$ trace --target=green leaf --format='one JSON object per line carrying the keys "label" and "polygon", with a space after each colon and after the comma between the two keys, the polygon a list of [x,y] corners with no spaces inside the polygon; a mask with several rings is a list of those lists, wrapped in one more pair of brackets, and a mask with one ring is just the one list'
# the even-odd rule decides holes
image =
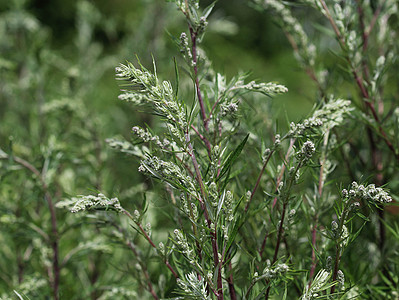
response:
{"label": "green leaf", "polygon": [[177,62],[175,57],[174,56],[174,61],[175,73],[176,83],[175,90],[175,94],[176,98],[178,97],[178,93],[179,89],[180,80],[178,68]]}
{"label": "green leaf", "polygon": [[217,181],[221,179],[231,168],[233,164],[238,157],[242,151],[249,137],[249,134],[247,134],[247,135],[244,139],[237,147],[234,151],[230,153],[225,162],[223,165],[222,171],[217,179]]}
{"label": "green leaf", "polygon": [[205,17],[207,19],[210,14],[212,11],[215,5],[216,1],[214,1],[214,2],[204,9],[203,13],[203,17]]}

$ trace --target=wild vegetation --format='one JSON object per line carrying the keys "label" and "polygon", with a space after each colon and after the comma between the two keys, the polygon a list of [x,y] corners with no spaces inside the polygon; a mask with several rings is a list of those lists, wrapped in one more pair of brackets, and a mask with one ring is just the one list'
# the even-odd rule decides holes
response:
{"label": "wild vegetation", "polygon": [[[227,75],[205,50],[224,49],[222,44],[206,44],[206,38],[236,30],[232,21],[217,12],[218,3],[203,3],[196,0],[176,0],[161,4],[154,1],[137,2],[137,26],[134,30],[135,41],[117,38],[117,26],[113,19],[103,22],[105,16],[90,2],[80,1],[77,7],[76,32],[73,44],[64,53],[49,43],[49,30],[35,18],[21,1],[14,1],[0,18],[1,83],[0,176],[1,214],[0,299],[395,299],[399,298],[399,228],[396,205],[398,186],[399,145],[398,74],[398,2],[394,0],[346,1],[305,0],[297,1],[254,0],[241,4],[263,18],[272,18],[279,28],[278,34],[286,39],[297,61],[294,72],[300,83],[306,79],[305,92],[276,81],[270,73],[263,83],[248,72]],[[103,74],[114,68],[117,84],[111,88],[121,94],[107,106],[95,100],[102,99]],[[95,38],[99,27],[108,40],[117,40],[121,47],[112,55]],[[151,26],[155,16],[175,20],[171,30]],[[308,106],[302,99],[309,99],[313,106],[305,115],[291,121],[292,112]],[[129,51],[147,52],[147,47],[156,51],[144,58],[139,55],[119,64]],[[280,63],[279,81],[292,72],[293,65]],[[284,116],[283,101],[289,97],[294,104],[292,111]],[[147,32],[156,33],[148,40]]]}

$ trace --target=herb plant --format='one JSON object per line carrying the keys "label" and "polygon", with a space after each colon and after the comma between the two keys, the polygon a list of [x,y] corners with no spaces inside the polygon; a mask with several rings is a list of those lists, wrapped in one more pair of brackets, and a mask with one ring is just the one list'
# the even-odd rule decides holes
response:
{"label": "herb plant", "polygon": [[[70,264],[83,272],[71,258],[77,253],[95,251],[89,257],[93,277],[114,268],[126,275],[101,286],[89,276],[92,289],[84,295],[96,299],[281,299],[396,299],[399,291],[398,224],[395,220],[395,203],[398,178],[397,167],[399,162],[398,117],[397,60],[398,4],[395,0],[345,1],[306,0],[296,1],[252,0],[249,5],[265,16],[272,16],[291,46],[302,70],[300,76],[309,76],[315,90],[312,111],[299,121],[282,123],[274,108],[281,94],[290,94],[287,87],[274,81],[265,83],[252,79],[250,73],[237,74],[231,78],[215,70],[202,45],[207,36],[208,23],[217,22],[211,15],[216,3],[202,9],[198,0],[173,0],[188,27],[180,34],[169,34],[181,56],[170,59],[173,75],[168,81],[161,75],[155,54],[152,65],[147,65],[138,58],[116,66],[116,78],[121,88],[119,99],[147,116],[131,129],[132,138],[111,137],[105,140],[109,147],[130,157],[132,176],[139,176],[143,183],[118,191],[109,187],[106,171],[113,170],[113,157],[103,153],[96,123],[85,123],[90,114],[76,107],[76,124],[86,124],[76,142],[89,145],[80,161],[80,172],[74,172],[74,177],[96,191],[62,199],[57,192],[65,188],[54,173],[54,185],[46,176],[47,164],[58,164],[56,170],[72,169],[77,157],[65,156],[58,153],[66,153],[53,135],[47,138],[41,169],[12,153],[1,150],[0,157],[8,174],[16,166],[32,173],[29,184],[47,200],[46,214],[52,228],[37,224],[42,207],[27,216],[31,229],[43,237],[36,242],[47,249],[48,287],[41,290],[58,300],[63,293],[59,289],[61,270]],[[58,248],[66,231],[81,224],[85,229],[72,235],[86,241],[60,255]],[[65,213],[67,207],[72,213],[61,217],[71,225],[62,231],[57,223],[56,209]],[[15,245],[21,260],[33,247],[25,242]],[[53,106],[71,107],[75,102],[61,101],[46,106],[50,112]],[[22,210],[22,203],[6,208],[17,217]],[[104,267],[103,262],[110,256],[118,257],[113,265]],[[30,292],[18,288],[14,292],[20,299]],[[10,220],[2,217],[1,223],[13,224]],[[10,189],[2,188],[2,195],[10,193]],[[88,46],[81,38],[81,47]]]}

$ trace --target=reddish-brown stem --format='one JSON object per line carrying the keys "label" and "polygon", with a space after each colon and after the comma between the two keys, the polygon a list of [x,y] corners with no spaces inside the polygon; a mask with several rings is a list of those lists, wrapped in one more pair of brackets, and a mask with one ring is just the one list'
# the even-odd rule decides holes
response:
{"label": "reddish-brown stem", "polygon": [[249,201],[248,199],[248,203],[246,204],[244,212],[246,213],[248,210],[254,196],[255,192],[256,192],[261,180],[261,178],[270,159],[274,151],[275,150],[272,150],[266,159],[259,174],[255,185],[253,189]]}
{"label": "reddish-brown stem", "polygon": [[211,159],[211,145],[208,139],[206,138],[202,135],[200,133],[194,126],[195,125],[191,125],[191,127],[198,136],[204,143],[207,149],[209,159],[210,157]]}
{"label": "reddish-brown stem", "polygon": [[[151,280],[148,273],[147,269],[145,265],[139,261],[139,264],[143,272],[143,274],[146,280],[147,286],[147,290],[150,292],[154,299],[159,300],[159,298],[155,292],[152,285]],[[139,255],[133,243],[129,241],[127,241],[126,244],[132,251],[137,258],[139,259]],[[120,231],[121,231],[121,229],[117,227]]]}
{"label": "reddish-brown stem", "polygon": [[[152,247],[156,249],[157,248],[150,237],[148,235],[145,231],[140,223],[137,223],[138,226],[140,230]],[[164,262],[165,264],[172,273],[175,278],[177,278],[179,277],[175,270],[173,268],[170,264],[168,260],[164,260]]]}
{"label": "reddish-brown stem", "polygon": [[366,56],[365,54],[367,50],[368,46],[368,35],[366,31],[364,20],[364,11],[359,0],[356,0],[358,14],[359,16],[359,22],[360,30],[362,34],[363,47],[362,48],[363,53],[362,66],[363,70],[363,74],[367,82],[369,83],[369,69],[366,60]]}
{"label": "reddish-brown stem", "polygon": [[[209,228],[211,228],[211,221],[208,214],[204,201],[206,198],[206,193],[204,187],[204,185],[198,163],[195,156],[193,147],[190,140],[190,136],[187,129],[186,135],[185,133],[186,138],[186,142],[189,150],[188,153],[191,157],[194,168],[196,175],[196,179],[199,185],[201,195],[204,200],[199,199],[201,208],[204,213],[204,216],[207,222]],[[215,230],[211,234],[211,238],[213,254],[214,262],[214,267],[218,269],[217,286],[217,296],[216,294],[218,300],[223,300],[223,289],[221,273],[222,262],[219,260],[218,253],[217,236]]]}
{"label": "reddish-brown stem", "polygon": [[139,228],[141,232],[153,248],[156,248],[156,246],[153,242],[151,238],[149,237],[147,233],[142,226],[142,224],[140,223],[136,223]]}
{"label": "reddish-brown stem", "polygon": [[366,41],[365,39],[366,44],[368,43],[368,39],[373,29],[380,14],[383,6],[385,5],[386,0],[384,0],[381,4],[377,9],[374,14],[369,26],[368,30],[366,32]]}
{"label": "reddish-brown stem", "polygon": [[204,125],[205,130],[208,131],[208,121],[206,115],[204,103],[201,92],[199,84],[198,74],[197,59],[197,32],[194,32],[193,28],[189,25],[189,29],[191,38],[192,46],[192,58],[194,73],[194,75],[196,90],[197,95],[200,106],[200,111],[201,115]]}
{"label": "reddish-brown stem", "polygon": [[316,241],[317,225],[317,216],[316,216],[314,221],[314,225],[312,231],[312,263],[309,275],[309,288],[311,284],[313,276],[315,272],[316,266],[317,266],[315,249],[316,245]]}
{"label": "reddish-brown stem", "polygon": [[[158,249],[152,240],[148,235],[142,226],[142,224],[137,222],[135,222],[138,227],[140,230],[140,231],[144,236],[149,243],[153,248]],[[171,271],[175,278],[179,278],[179,277],[177,273],[170,264],[168,260],[164,260],[165,265],[167,266],[170,271]],[[123,213],[127,216],[132,220],[134,221],[134,220],[133,216],[128,212],[129,211],[123,210]]]}
{"label": "reddish-brown stem", "polygon": [[[285,161],[283,162],[279,176],[277,179],[276,186],[276,192],[282,180],[286,167],[286,162],[287,162],[292,149],[296,139],[292,138],[290,141],[290,144],[285,157]],[[273,201],[272,208],[274,208],[277,202],[277,197],[275,197]]]}
{"label": "reddish-brown stem", "polygon": [[[283,206],[281,218],[278,232],[276,245],[275,248],[272,264],[270,265],[274,265],[277,260],[279,250],[283,233],[283,226],[286,212],[287,202],[288,201],[284,201]],[[266,300],[268,299],[271,287],[270,285],[267,289],[265,297]]]}
{"label": "reddish-brown stem", "polygon": [[230,298],[231,300],[235,300],[237,299],[236,292],[234,287],[233,272],[231,260],[228,265],[228,269],[230,274],[229,273],[229,277],[227,279],[229,290]]}
{"label": "reddish-brown stem", "polygon": [[269,235],[269,232],[266,233],[261,246],[259,252],[259,256],[262,257],[266,244],[267,239]]}
{"label": "reddish-brown stem", "polygon": [[[334,283],[337,279],[339,263],[341,254],[340,246],[337,243],[336,248],[336,253],[334,267],[332,282]],[[332,295],[335,291],[336,284],[334,284],[331,288],[330,294],[331,293]]]}

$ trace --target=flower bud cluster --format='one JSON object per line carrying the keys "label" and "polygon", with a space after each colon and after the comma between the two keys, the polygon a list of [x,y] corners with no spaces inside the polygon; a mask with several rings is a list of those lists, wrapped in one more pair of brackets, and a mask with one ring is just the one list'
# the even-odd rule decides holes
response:
{"label": "flower bud cluster", "polygon": [[146,93],[150,87],[154,87],[157,85],[158,81],[155,75],[143,68],[141,70],[136,68],[130,62],[126,65],[120,64],[120,66],[115,68],[116,77],[127,80],[131,83],[133,88],[137,91]]}
{"label": "flower bud cluster", "polygon": [[254,81],[252,81],[247,84],[241,86],[240,88],[242,88],[246,90],[255,92],[259,92],[268,96],[272,96],[274,95],[288,92],[288,90],[285,86],[269,82],[270,83],[257,83]]}
{"label": "flower bud cluster", "polygon": [[165,247],[163,243],[164,242],[160,242],[158,246],[158,249],[162,256],[165,256],[166,252],[165,251]]}
{"label": "flower bud cluster", "polygon": [[194,272],[187,274],[184,279],[182,279],[178,278],[176,281],[179,287],[185,294],[190,296],[189,299],[194,299],[193,296],[195,296],[195,299],[210,299],[208,295],[204,280],[204,279],[201,275],[200,279]]}
{"label": "flower bud cluster", "polygon": [[[127,92],[122,95],[121,98],[126,99],[135,99],[139,96],[134,96],[134,94],[138,94],[145,95],[145,98],[139,97],[141,101],[145,100],[153,105],[155,112],[164,117],[177,128],[182,128],[187,126],[185,110],[177,101],[171,83],[168,81],[159,82],[157,76],[151,73],[142,66],[141,69],[136,68],[131,62],[126,65],[122,64],[116,68],[116,76],[123,80],[128,81],[131,85],[132,91]],[[177,135],[180,139],[181,134]]]}
{"label": "flower bud cluster", "polygon": [[179,247],[186,256],[191,264],[195,264],[195,258],[194,251],[189,245],[185,237],[181,231],[182,230],[176,229],[174,231],[176,242]]}
{"label": "flower bud cluster", "polygon": [[205,31],[206,27],[208,24],[207,20],[205,16],[201,16],[197,25],[197,34],[201,34],[202,33]]}
{"label": "flower bud cluster", "polygon": [[[258,278],[254,278],[255,280],[264,279],[270,280],[273,279],[277,278],[283,275],[289,271],[289,269],[288,265],[284,264],[278,264],[273,268],[270,267],[270,261],[268,261],[268,265],[263,271],[262,276],[261,274]],[[256,275],[257,275],[257,273],[253,274]]]}
{"label": "flower bud cluster", "polygon": [[228,226],[222,225],[223,238],[227,241],[229,237],[228,233],[229,229]]}
{"label": "flower bud cluster", "polygon": [[344,284],[345,282],[345,278],[344,273],[340,270],[338,270],[337,275],[338,287],[340,290],[344,290],[345,288]]}
{"label": "flower bud cluster", "polygon": [[217,207],[218,206],[219,198],[219,192],[218,194],[217,186],[215,182],[211,182],[209,185],[208,192],[210,202],[213,207]]}
{"label": "flower bud cluster", "polygon": [[267,159],[271,153],[271,152],[270,148],[266,148],[262,155],[262,163],[265,163]]}
{"label": "flower bud cluster", "polygon": [[105,140],[111,148],[115,150],[117,150],[123,153],[132,154],[138,156],[143,156],[142,150],[136,145],[133,145],[129,142],[125,140],[120,140],[113,138],[109,138]]}
{"label": "flower bud cluster", "polygon": [[149,223],[147,223],[144,229],[145,233],[150,237],[151,237],[151,232],[152,234],[151,229],[151,224]]}
{"label": "flower bud cluster", "polygon": [[185,56],[188,61],[192,61],[193,59],[192,53],[190,47],[189,48],[188,38],[185,32],[182,32],[180,36],[180,49],[181,53]]}
{"label": "flower bud cluster", "polygon": [[134,210],[133,217],[133,221],[137,223],[139,223],[141,218],[140,212],[138,210]]}
{"label": "flower bud cluster", "polygon": [[309,300],[316,299],[320,296],[319,293],[328,282],[331,276],[329,271],[325,269],[321,269],[317,274],[311,284],[310,287],[307,285],[305,287],[305,291],[302,296],[300,300]]}
{"label": "flower bud cluster", "polygon": [[340,4],[339,3],[335,3],[334,6],[334,11],[333,9],[335,16],[335,22],[341,34],[345,32],[345,30],[346,32],[344,23],[345,19],[345,16],[342,9]]}
{"label": "flower bud cluster", "polygon": [[198,211],[197,206],[193,203],[191,203],[191,207],[192,217],[195,222],[197,220],[199,215],[198,216]]}
{"label": "flower bud cluster", "polygon": [[311,129],[322,126],[323,122],[320,118],[312,117],[305,120],[301,123],[296,124],[292,121],[290,125],[290,130],[288,134],[291,137],[297,137],[302,135],[306,130]]}
{"label": "flower bud cluster", "polygon": [[180,197],[181,207],[184,212],[187,216],[190,216],[190,209],[189,209],[187,200],[184,194],[181,194]]}
{"label": "flower bud cluster", "polygon": [[386,191],[379,187],[375,187],[375,185],[371,184],[367,186],[360,184],[360,185],[356,182],[351,183],[351,188],[348,192],[345,188],[342,192],[343,198],[349,200],[349,199],[358,198],[371,202],[384,203],[388,203],[392,201],[392,199]]}
{"label": "flower bud cluster", "polygon": [[297,158],[303,161],[304,162],[308,161],[311,158],[315,151],[315,147],[314,143],[310,141],[306,141],[303,145],[300,151],[296,153]]}
{"label": "flower bud cluster", "polygon": [[246,203],[249,202],[252,196],[252,192],[248,190],[245,195],[245,201]]}
{"label": "flower bud cluster", "polygon": [[281,138],[280,134],[276,134],[275,136],[274,147],[276,149],[280,146],[281,142],[280,138],[281,140]]}
{"label": "flower bud cluster", "polygon": [[124,93],[120,94],[118,97],[119,100],[133,103],[135,105],[142,105],[146,103],[149,99],[146,94],[137,93],[128,91],[124,91]]}
{"label": "flower bud cluster", "polygon": [[171,161],[167,162],[160,159],[156,156],[148,156],[146,159],[142,160],[140,165],[138,169],[141,172],[146,173],[157,178],[160,178],[168,180],[172,182],[177,181],[179,182],[179,184],[184,186],[194,193],[196,192],[195,184],[192,179],[192,178],[185,174],[185,172],[177,165]]}
{"label": "flower bud cluster", "polygon": [[74,206],[72,207],[71,212],[74,213],[81,211],[88,210],[114,210],[118,212],[122,212],[125,210],[121,206],[119,201],[117,198],[113,198],[109,199],[105,195],[100,193],[96,196],[92,195],[85,196],[81,196],[75,200],[77,200]]}
{"label": "flower bud cluster", "polygon": [[221,114],[223,117],[226,116],[235,116],[235,114],[238,110],[238,102],[233,102],[229,103],[223,104],[221,106]]}
{"label": "flower bud cluster", "polygon": [[170,143],[167,139],[164,139],[163,142],[161,142],[159,137],[157,136],[152,135],[152,133],[150,133],[148,129],[145,129],[145,130],[137,126],[135,126],[132,128],[132,132],[140,139],[144,142],[155,142],[159,147],[163,148],[171,144]]}
{"label": "flower bud cluster", "polygon": [[230,222],[232,221],[234,217],[233,212],[233,196],[231,192],[229,191],[226,192],[226,197],[224,203],[224,209],[225,217],[228,222]]}

